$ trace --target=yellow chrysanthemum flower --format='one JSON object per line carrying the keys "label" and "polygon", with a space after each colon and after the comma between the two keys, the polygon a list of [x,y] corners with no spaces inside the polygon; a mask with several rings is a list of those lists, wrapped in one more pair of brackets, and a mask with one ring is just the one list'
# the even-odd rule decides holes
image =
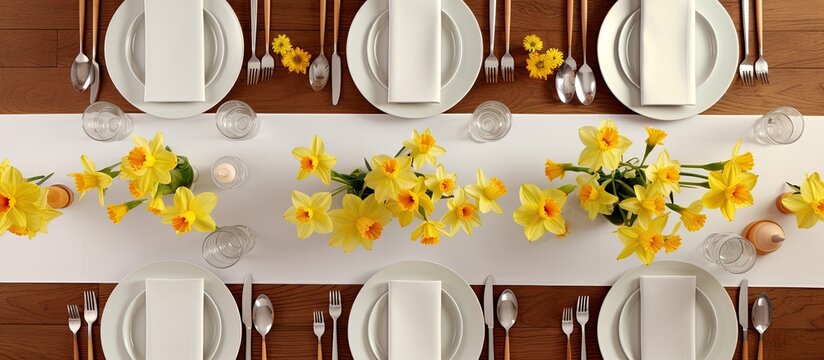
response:
{"label": "yellow chrysanthemum flower", "polygon": [[81,162],[83,166],[83,172],[68,174],[75,179],[76,190],[79,192],[81,201],[88,190],[96,189],[98,193],[99,203],[101,207],[105,205],[105,192],[112,182],[111,176],[102,172],[96,170],[94,162],[85,155],[81,155]]}
{"label": "yellow chrysanthemum flower", "polygon": [[128,212],[140,205],[147,200],[143,199],[140,199],[138,200],[134,200],[119,204],[109,205],[107,208],[107,213],[109,218],[114,224],[118,224]]}
{"label": "yellow chrysanthemum flower", "polygon": [[655,254],[661,250],[665,245],[665,241],[663,231],[666,226],[668,219],[668,214],[656,217],[647,224],[636,221],[632,227],[620,226],[617,231],[618,237],[624,245],[624,249],[617,256],[618,260],[624,259],[634,253],[639,257],[644,264],[649,265],[654,260]]}
{"label": "yellow chrysanthemum flower", "polygon": [[555,48],[551,48],[546,51],[545,55],[550,67],[553,71],[559,67],[564,63],[564,55],[559,49]]}
{"label": "yellow chrysanthemum flower", "polygon": [[621,161],[623,153],[629,148],[632,143],[629,139],[621,135],[614,123],[610,120],[603,120],[597,128],[590,126],[582,127],[579,131],[579,138],[585,146],[585,148],[580,155],[578,162],[584,166],[589,166],[591,170],[595,171],[603,167],[612,170],[616,169],[619,165]]}
{"label": "yellow chrysanthemum flower", "polygon": [[412,158],[407,156],[402,156],[398,158],[391,157],[387,155],[379,155],[373,157],[371,163],[372,170],[366,176],[364,180],[366,185],[375,191],[375,197],[377,201],[382,203],[396,198],[398,192],[402,189],[410,188],[416,185],[418,181],[416,176],[412,170],[411,166]]}
{"label": "yellow chrysanthemum flower", "polygon": [[332,169],[336,163],[336,158],[326,153],[325,152],[325,146],[321,138],[316,134],[312,140],[310,147],[295,147],[292,151],[292,155],[299,161],[300,167],[297,174],[297,180],[303,179],[312,174],[318,177],[326,185],[330,184]]}
{"label": "yellow chrysanthemum flower", "polygon": [[501,180],[495,177],[487,178],[482,169],[478,169],[476,173],[477,184],[468,185],[466,188],[467,193],[479,200],[479,206],[481,213],[486,213],[491,210],[498,214],[502,214],[502,210],[500,206],[497,202],[497,199],[503,196],[507,193],[507,189]]}
{"label": "yellow chrysanthemum flower", "polygon": [[0,176],[0,235],[12,226],[15,226],[20,229],[25,229],[30,219],[39,219],[40,215],[40,202],[42,194],[42,189],[36,185],[25,180],[18,169],[9,166]]}
{"label": "yellow chrysanthemum flower", "polygon": [[719,208],[726,219],[732,221],[735,215],[736,209],[751,206],[754,201],[751,191],[755,186],[757,182],[757,175],[750,173],[736,173],[736,171],[714,171],[709,174],[709,183],[710,189],[702,198],[702,203],[706,208],[715,209]]}
{"label": "yellow chrysanthemum flower", "polygon": [[724,171],[731,173],[742,173],[750,171],[754,168],[754,158],[751,152],[747,152],[743,154],[738,154],[742,142],[743,141],[739,139],[734,148],[730,160],[725,163],[724,167]]}
{"label": "yellow chrysanthemum flower", "polygon": [[530,78],[546,80],[548,76],[552,74],[554,70],[550,61],[546,54],[538,53],[530,53],[526,61],[526,68],[529,72],[529,76]]}
{"label": "yellow chrysanthemum flower", "polygon": [[446,149],[436,144],[436,140],[428,128],[423,132],[419,134],[417,130],[413,130],[412,137],[404,142],[403,144],[406,149],[410,150],[414,165],[416,169],[421,169],[426,161],[427,162],[434,166],[437,165],[437,157],[445,153]]}
{"label": "yellow chrysanthemum flower", "polygon": [[544,171],[548,181],[552,181],[557,178],[563,179],[566,170],[564,164],[559,164],[551,160],[546,160]]}
{"label": "yellow chrysanthemum flower", "polygon": [[781,203],[796,216],[797,224],[798,228],[810,228],[815,225],[818,221],[824,221],[824,183],[817,172],[807,176],[801,186],[800,193],[793,194],[782,199]]}
{"label": "yellow chrysanthemum flower", "polygon": [[272,49],[275,54],[285,55],[289,53],[292,49],[291,41],[286,35],[282,34],[278,34],[273,40],[272,45]]}
{"label": "yellow chrysanthemum flower", "polygon": [[680,219],[681,221],[689,232],[699,231],[704,226],[707,217],[706,214],[702,214],[703,206],[701,200],[695,200],[690,206],[686,208],[682,208],[677,211],[680,215]]}
{"label": "yellow chrysanthemum flower", "polygon": [[450,235],[446,232],[444,223],[437,221],[427,220],[423,222],[412,232],[410,237],[412,241],[420,240],[421,244],[426,245],[436,245],[440,243],[440,235]]}
{"label": "yellow chrysanthemum flower", "polygon": [[452,196],[456,187],[457,176],[453,173],[447,173],[442,164],[437,164],[436,171],[434,174],[427,174],[425,177],[425,185],[428,190],[432,192],[432,200],[435,201],[439,200],[442,196]]}
{"label": "yellow chrysanthemum flower", "polygon": [[590,220],[595,219],[598,214],[603,214],[608,215],[613,213],[615,203],[618,201],[618,197],[609,193],[606,189],[607,184],[598,184],[598,175],[582,174],[577,177],[576,181],[579,187],[578,194],[579,201],[582,208],[587,211]]}
{"label": "yellow chrysanthemum flower", "polygon": [[191,190],[185,187],[178,187],[175,192],[174,197],[174,204],[162,213],[163,219],[161,223],[170,224],[178,235],[189,232],[193,229],[199,232],[210,232],[216,229],[216,225],[214,220],[210,215],[216,206],[218,199],[215,193],[209,192],[205,192],[194,195]]}
{"label": "yellow chrysanthemum flower", "polygon": [[638,216],[638,222],[647,223],[654,217],[663,214],[666,209],[666,205],[664,195],[658,190],[650,186],[644,187],[640,185],[634,185],[635,197],[626,199],[620,202],[619,206],[623,209]]}
{"label": "yellow chrysanthemum flower", "polygon": [[342,248],[346,252],[351,252],[359,245],[371,251],[373,242],[380,238],[384,226],[391,221],[392,215],[382,204],[378,203],[373,195],[368,196],[364,201],[352,194],[346,194],[343,199],[343,207],[328,212],[334,225],[334,230],[331,235],[329,245]]}
{"label": "yellow chrysanthemum flower", "polygon": [[285,211],[283,215],[284,219],[293,224],[296,225],[298,238],[302,240],[310,236],[314,233],[325,234],[332,232],[333,228],[333,224],[328,212],[331,205],[331,193],[325,192],[315,193],[311,197],[299,191],[293,191],[291,197],[292,207]]}
{"label": "yellow chrysanthemum flower", "polygon": [[396,216],[401,227],[405,227],[411,223],[415,216],[419,214],[421,208],[427,216],[434,210],[434,204],[431,198],[427,194],[427,190],[424,183],[421,179],[416,186],[406,189],[401,189],[396,196],[396,198],[387,202],[387,208]]}
{"label": "yellow chrysanthemum flower", "polygon": [[293,72],[298,73],[305,74],[308,67],[311,55],[307,52],[298,47],[293,49],[282,55],[282,62],[283,66],[287,68],[291,74]]}
{"label": "yellow chrysanthemum flower", "polygon": [[524,233],[529,241],[534,241],[538,239],[548,231],[557,235],[566,234],[566,229],[565,220],[561,214],[563,208],[567,199],[567,195],[563,191],[556,189],[551,189],[541,190],[538,186],[531,184],[524,184],[520,187],[519,195],[522,206],[513,213],[513,220],[524,227]]}
{"label": "yellow chrysanthemum flower", "polygon": [[171,176],[170,172],[177,166],[178,160],[176,155],[164,147],[162,134],[159,131],[152,140],[147,142],[146,139],[138,135],[134,136],[135,147],[121,160],[121,176],[131,180],[136,180],[141,193],[153,197],[156,192],[158,184],[167,184],[171,182]]}
{"label": "yellow chrysanthemum flower", "polygon": [[155,196],[151,201],[147,207],[147,211],[154,215],[160,216],[166,210],[166,206],[162,196]]}
{"label": "yellow chrysanthemum flower", "polygon": [[540,37],[533,34],[531,34],[524,37],[523,42],[523,46],[526,51],[532,53],[543,50],[543,42]]}
{"label": "yellow chrysanthemum flower", "polygon": [[656,162],[648,167],[645,171],[646,176],[650,182],[649,186],[660,192],[666,197],[672,192],[680,193],[681,189],[679,184],[681,167],[679,162],[670,160],[669,153],[665,150],[660,153]]}
{"label": "yellow chrysanthemum flower", "polygon": [[455,196],[447,201],[447,210],[442,217],[441,221],[450,226],[449,236],[454,236],[460,229],[464,230],[466,234],[471,235],[475,226],[479,226],[481,223],[477,204],[472,197],[468,196],[464,188],[460,188],[455,191]]}
{"label": "yellow chrysanthemum flower", "polygon": [[656,128],[645,126],[646,131],[648,136],[646,140],[647,147],[652,147],[660,145],[663,145],[663,140],[669,135],[664,130]]}
{"label": "yellow chrysanthemum flower", "polygon": [[664,238],[664,248],[666,253],[671,253],[677,250],[681,245],[682,240],[681,236],[676,233],[680,227],[681,223],[676,223],[671,233]]}

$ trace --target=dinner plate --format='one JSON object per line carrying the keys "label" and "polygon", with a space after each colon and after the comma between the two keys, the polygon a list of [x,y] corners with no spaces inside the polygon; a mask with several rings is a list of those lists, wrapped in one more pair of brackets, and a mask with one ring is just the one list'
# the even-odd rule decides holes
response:
{"label": "dinner plate", "polygon": [[700,114],[716,103],[724,94],[734,79],[737,70],[738,54],[738,38],[733,22],[724,7],[716,0],[696,0],[696,35],[695,39],[696,73],[696,105],[655,105],[641,106],[640,83],[640,26],[640,0],[618,0],[612,7],[602,23],[598,39],[598,59],[605,82],[614,96],[629,109],[646,117],[659,120],[675,120],[688,118]]}
{"label": "dinner plate", "polygon": [[478,359],[483,346],[485,329],[482,310],[476,294],[465,280],[455,272],[441,265],[425,261],[406,261],[391,265],[380,270],[367,281],[361,289],[352,306],[349,317],[348,330],[348,339],[350,350],[354,359],[363,360],[367,359],[380,360],[372,351],[369,341],[368,329],[370,316],[380,298],[386,295],[388,291],[388,281],[396,280],[441,281],[443,291],[449,294],[457,305],[461,315],[462,336],[457,350],[452,358],[457,360]]}
{"label": "dinner plate", "polygon": [[714,310],[717,322],[715,340],[704,358],[697,357],[697,359],[716,360],[729,360],[734,356],[738,338],[737,334],[738,324],[736,312],[729,295],[721,284],[712,275],[695,265],[680,261],[664,260],[653,262],[650,266],[642,265],[626,272],[614,283],[603,302],[599,314],[597,324],[597,337],[602,357],[606,359],[631,359],[632,354],[625,353],[620,340],[621,314],[630,297],[640,289],[640,276],[647,275],[667,275],[696,276],[696,288],[704,294]]}
{"label": "dinner plate", "polygon": [[[145,301],[146,295],[143,291],[131,301],[126,310],[123,322],[123,342],[131,360],[142,360],[146,358],[145,354],[146,342],[146,318]],[[204,359],[211,360],[217,352],[222,330],[219,311],[216,304],[208,294],[204,293],[204,323],[203,331]]]}
{"label": "dinner plate", "polygon": [[[347,42],[347,65],[354,82],[361,94],[375,107],[388,114],[405,118],[423,118],[443,113],[454,106],[467,94],[474,84],[480,71],[483,52],[483,43],[480,28],[474,15],[468,6],[461,0],[445,0],[441,1],[442,11],[442,78],[441,101],[437,103],[388,103],[388,83],[386,74],[388,54],[388,0],[367,0],[356,14],[350,27]],[[456,47],[460,47],[458,53],[456,58]]]}
{"label": "dinner plate", "polygon": [[[442,290],[441,309],[441,344],[442,354],[441,359],[446,360],[454,359],[455,354],[460,346],[463,330],[461,313],[457,304],[448,292]],[[374,356],[380,360],[388,360],[388,292],[377,301],[369,316],[368,325],[368,336],[371,349]]]}
{"label": "dinner plate", "polygon": [[[619,339],[625,355],[631,360],[641,360],[641,313],[640,288],[632,294],[622,308],[619,320]],[[695,296],[695,331],[696,359],[706,359],[712,350],[717,336],[717,323],[715,309],[707,296],[700,289],[696,289]]]}
{"label": "dinner plate", "polygon": [[[224,283],[216,275],[201,267],[187,262],[177,261],[162,261],[143,266],[126,275],[112,292],[107,301],[102,314],[100,332],[100,340],[106,359],[129,359],[130,357],[125,343],[124,324],[127,320],[127,310],[146,289],[144,281],[148,278],[183,279],[203,278],[204,284],[204,294],[211,298],[217,308],[220,325],[220,340],[213,358],[219,360],[236,358],[241,342],[241,322],[238,306],[233,296]],[[204,318],[204,324],[208,324],[208,318]]]}
{"label": "dinner plate", "polygon": [[[129,60],[138,57],[137,38],[139,32],[136,25],[144,11],[144,0],[124,0],[113,16],[106,32],[104,49],[108,73],[116,87],[126,100],[145,113],[164,118],[183,118],[201,114],[214,106],[222,100],[235,84],[242,68],[243,44],[243,35],[238,18],[230,5],[224,0],[203,0],[204,11],[214,18],[213,24],[205,17],[205,50],[206,68],[214,70],[214,77],[209,81],[209,71],[204,75],[209,83],[205,88],[205,102],[144,102],[145,85],[140,80],[140,66],[137,61]],[[222,38],[223,58],[217,62],[220,66],[215,66],[215,55],[209,52],[209,36]],[[221,46],[215,45],[216,52]]]}

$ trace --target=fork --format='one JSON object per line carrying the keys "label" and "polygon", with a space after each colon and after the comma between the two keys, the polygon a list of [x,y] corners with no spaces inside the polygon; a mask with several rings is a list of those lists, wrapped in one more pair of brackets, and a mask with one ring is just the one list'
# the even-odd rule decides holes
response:
{"label": "fork", "polygon": [[81,320],[79,310],[77,305],[72,304],[67,306],[68,314],[68,324],[71,331],[73,335],[73,346],[74,360],[79,360],[79,353],[77,341],[77,333],[81,326]]}
{"label": "fork", "polygon": [[571,360],[572,353],[571,348],[570,336],[573,331],[573,310],[570,306],[563,309],[562,322],[562,331],[566,334],[567,340],[567,346],[566,359]]}
{"label": "fork", "polygon": [[263,81],[267,81],[272,79],[274,70],[274,59],[269,52],[270,48],[269,44],[270,28],[270,19],[271,5],[270,7],[271,0],[264,0],[265,32],[265,49],[266,51],[264,56],[261,60],[262,73]]}
{"label": "fork", "polygon": [[98,314],[97,302],[96,295],[93,291],[84,291],[84,312],[83,314],[87,324],[88,336],[87,347],[88,345],[88,359],[93,360],[94,358],[92,341],[93,337],[93,323],[97,320]]}
{"label": "fork", "polygon": [[582,341],[581,356],[581,360],[587,360],[586,351],[586,343],[585,326],[589,318],[589,296],[579,296],[577,303],[577,312],[576,316],[577,320],[581,327],[582,331],[581,337]]}
{"label": "fork", "polygon": [[495,23],[496,4],[496,0],[489,0],[489,12],[490,24],[489,35],[490,51],[488,56],[484,62],[486,83],[497,83],[498,67],[499,63],[497,58],[494,54]]}
{"label": "fork", "polygon": [[318,339],[317,351],[318,357],[317,355],[318,360],[322,360],[322,355],[321,338],[325,331],[325,324],[323,315],[323,311],[315,311],[313,315],[314,315],[313,328],[314,332]]}
{"label": "fork", "polygon": [[742,81],[745,86],[750,86],[754,85],[753,78],[753,65],[748,58],[750,57],[749,50],[749,0],[741,0],[742,22],[742,32],[744,51],[744,58],[742,62],[739,66],[739,75]]}
{"label": "fork", "polygon": [[763,23],[762,0],[756,0],[755,6],[756,18],[756,24],[758,36],[758,53],[759,57],[755,64],[755,71],[756,77],[760,80],[762,84],[769,84],[768,71],[768,65],[763,54]]}
{"label": "fork", "polygon": [[329,314],[333,321],[333,332],[332,355],[332,360],[338,360],[337,335],[337,318],[341,315],[342,311],[342,306],[341,295],[339,291],[330,291],[329,308]]}
{"label": "fork", "polygon": [[261,64],[256,55],[257,20],[258,2],[257,0],[251,0],[251,7],[250,11],[251,17],[251,26],[250,43],[251,56],[247,63],[247,85],[256,84],[259,78],[261,68]]}
{"label": "fork", "polygon": [[511,0],[505,0],[505,25],[506,47],[506,52],[501,61],[501,68],[503,81],[511,82],[514,81],[514,59],[510,53],[510,41],[511,7]]}

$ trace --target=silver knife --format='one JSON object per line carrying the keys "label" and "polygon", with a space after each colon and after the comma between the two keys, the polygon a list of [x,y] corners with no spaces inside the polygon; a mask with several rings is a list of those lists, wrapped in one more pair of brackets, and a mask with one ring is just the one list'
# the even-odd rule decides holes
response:
{"label": "silver knife", "polygon": [[337,52],[339,25],[340,4],[341,0],[334,0],[333,19],[333,43],[332,66],[332,71],[331,75],[332,83],[332,104],[337,105],[340,99],[341,85],[341,60],[340,56]]}
{"label": "silver knife", "polygon": [[489,275],[486,279],[484,291],[484,317],[485,323],[488,329],[488,357],[490,360],[494,360],[495,356],[493,339],[494,341],[494,310],[493,289],[494,279],[492,275]]}
{"label": "silver knife", "polygon": [[242,293],[242,320],[246,330],[246,360],[251,360],[251,346],[252,324],[252,278],[251,274],[246,274],[244,281],[244,285]]}
{"label": "silver knife", "polygon": [[100,82],[100,68],[96,58],[97,53],[99,13],[99,0],[93,0],[92,19],[92,65],[93,71],[90,73],[91,81],[90,103],[94,103],[98,98]]}
{"label": "silver knife", "polygon": [[749,310],[748,303],[748,279],[743,279],[740,286],[739,299],[739,306],[738,312],[739,318],[739,322],[742,328],[743,336],[743,344],[742,349],[743,355],[743,359],[748,359],[748,342],[747,337],[749,316],[748,311]]}

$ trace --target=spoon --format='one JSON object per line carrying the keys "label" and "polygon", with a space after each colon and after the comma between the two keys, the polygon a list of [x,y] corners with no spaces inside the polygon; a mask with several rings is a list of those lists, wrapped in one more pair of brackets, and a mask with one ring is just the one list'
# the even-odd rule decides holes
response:
{"label": "spoon", "polygon": [[752,315],[752,320],[754,327],[759,332],[759,342],[757,359],[763,359],[763,335],[770,324],[772,307],[771,301],[768,295],[764,293],[758,296],[753,304]]}
{"label": "spoon", "polygon": [[325,23],[326,15],[326,0],[320,0],[320,55],[311,63],[309,70],[309,76],[308,76],[311,88],[317,92],[322,90],[326,86],[329,76],[329,63],[324,54]]}
{"label": "spoon", "polygon": [[575,94],[575,77],[577,69],[577,63],[572,57],[572,36],[574,0],[567,0],[567,22],[568,44],[568,51],[566,59],[561,68],[556,74],[555,84],[558,97],[564,103],[569,103]]}
{"label": "spoon", "polygon": [[576,74],[575,83],[575,91],[578,99],[582,104],[587,105],[591,104],[594,99],[596,91],[596,81],[592,70],[587,63],[587,14],[588,0],[582,0],[581,5],[582,29],[583,57],[583,65]]}
{"label": "spoon", "polygon": [[83,52],[85,13],[85,0],[80,0],[79,9],[80,7],[79,16],[79,52],[71,66],[71,80],[73,88],[78,91],[84,91],[89,87],[93,80],[90,75],[91,69],[91,61]]}
{"label": "spoon", "polygon": [[507,288],[500,296],[498,300],[496,309],[498,320],[506,332],[505,345],[505,360],[510,360],[510,348],[509,331],[516,321],[518,309],[518,304],[514,293]]}
{"label": "spoon", "polygon": [[267,295],[260,295],[255,301],[253,309],[253,320],[255,328],[260,334],[262,337],[262,348],[261,352],[263,360],[267,359],[266,343],[265,338],[266,335],[270,330],[272,326],[274,318],[273,306]]}

